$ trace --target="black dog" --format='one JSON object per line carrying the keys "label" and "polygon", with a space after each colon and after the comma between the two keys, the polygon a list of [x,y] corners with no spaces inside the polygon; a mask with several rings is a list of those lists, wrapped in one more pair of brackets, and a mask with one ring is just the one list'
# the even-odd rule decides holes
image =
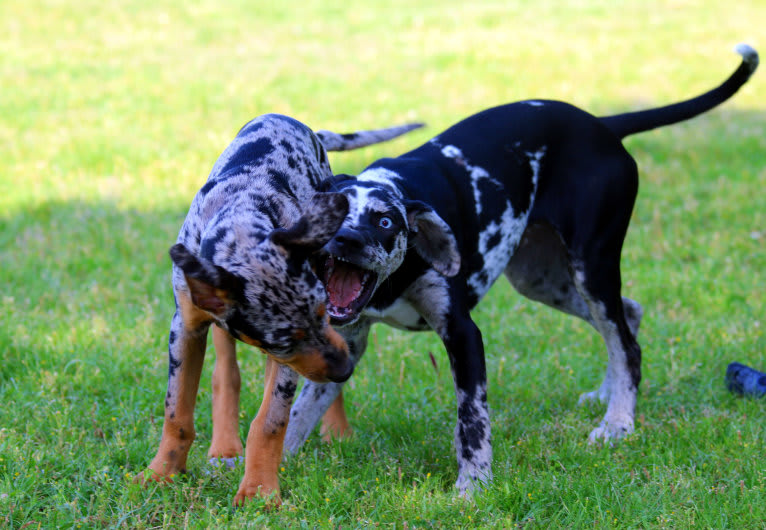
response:
{"label": "black dog", "polygon": [[[529,100],[492,108],[465,119],[418,148],[399,157],[377,161],[357,177],[336,176],[327,189],[344,192],[350,203],[349,213],[342,226],[325,248],[328,254],[319,269],[329,292],[328,311],[357,361],[362,356],[371,324],[380,321],[409,330],[434,329],[443,340],[450,360],[457,396],[457,421],[455,440],[459,468],[456,486],[463,495],[491,477],[491,450],[485,363],[481,334],[469,313],[503,272],[520,294],[587,321],[603,336],[609,354],[606,375],[601,388],[582,397],[609,403],[603,421],[590,433],[590,441],[618,438],[633,431],[636,395],[641,376],[641,351],[635,339],[643,312],[639,304],[621,296],[620,255],[637,192],[638,176],[636,163],[620,142],[625,136],[692,118],[727,100],[746,82],[759,63],[756,50],[741,44],[742,65],[719,87],[689,101],[645,111],[598,118],[568,104],[555,101]],[[285,442],[288,453],[297,450],[324,411],[335,401],[327,427],[340,433],[347,427],[339,384],[319,385],[308,381],[293,409]]]}

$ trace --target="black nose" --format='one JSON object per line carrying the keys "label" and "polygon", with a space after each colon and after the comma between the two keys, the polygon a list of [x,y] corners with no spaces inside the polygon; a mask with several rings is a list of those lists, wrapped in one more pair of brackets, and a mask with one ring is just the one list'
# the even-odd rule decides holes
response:
{"label": "black nose", "polygon": [[338,383],[344,382],[349,379],[352,374],[354,370],[354,363],[350,359],[346,359],[346,361],[339,369],[328,375],[328,379],[333,382]]}
{"label": "black nose", "polygon": [[333,241],[338,248],[338,249],[348,251],[357,251],[363,248],[365,244],[364,237],[357,231],[346,228],[341,228],[336,234],[333,239]]}

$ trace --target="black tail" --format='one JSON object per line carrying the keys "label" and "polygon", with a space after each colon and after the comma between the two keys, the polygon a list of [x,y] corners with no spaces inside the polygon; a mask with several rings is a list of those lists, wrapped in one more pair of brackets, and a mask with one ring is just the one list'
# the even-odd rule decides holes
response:
{"label": "black tail", "polygon": [[667,106],[641,111],[615,115],[600,118],[601,122],[621,138],[637,133],[687,120],[707,111],[724,102],[736,93],[740,87],[744,85],[758,66],[759,61],[758,52],[747,44],[740,44],[734,50],[742,56],[742,62],[735,72],[722,84],[716,88],[694,98]]}

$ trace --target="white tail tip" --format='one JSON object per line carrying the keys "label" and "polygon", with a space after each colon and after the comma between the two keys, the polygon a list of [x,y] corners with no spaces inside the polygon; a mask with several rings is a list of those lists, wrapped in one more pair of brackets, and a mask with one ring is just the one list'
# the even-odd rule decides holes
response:
{"label": "white tail tip", "polygon": [[755,71],[759,63],[759,57],[757,52],[754,48],[749,45],[744,43],[740,43],[735,47],[735,51],[742,56],[744,62],[748,64],[750,67],[751,72]]}

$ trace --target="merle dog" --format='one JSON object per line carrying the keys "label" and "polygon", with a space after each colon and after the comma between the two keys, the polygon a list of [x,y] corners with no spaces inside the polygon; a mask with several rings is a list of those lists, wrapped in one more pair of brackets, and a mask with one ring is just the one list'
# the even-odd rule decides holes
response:
{"label": "merle dog", "polygon": [[[356,177],[336,176],[326,187],[346,195],[351,208],[342,226],[325,247],[327,256],[318,270],[328,287],[330,319],[347,341],[355,362],[364,354],[370,324],[381,321],[408,330],[433,329],[444,342],[450,361],[457,397],[457,423],[455,434],[458,468],[457,489],[464,495],[491,478],[491,448],[484,351],[481,334],[469,313],[502,273],[523,296],[584,319],[600,333],[607,346],[608,365],[602,386],[582,398],[608,402],[604,418],[590,434],[590,441],[619,438],[633,431],[636,395],[641,376],[641,352],[636,337],[643,310],[637,302],[621,296],[620,255],[637,192],[638,176],[636,163],[621,143],[626,136],[692,118],[727,100],[746,82],[759,63],[756,51],[740,44],[741,65],[721,86],[693,99],[656,109],[597,118],[571,105],[557,101],[529,100],[492,108],[465,119],[418,148],[399,157],[379,160]],[[320,385],[307,382],[292,410],[285,446],[288,453],[298,449],[325,410],[325,430],[341,435],[348,425],[342,403],[341,384]]]}
{"label": "merle dog", "polygon": [[173,263],[172,277],[176,306],[169,337],[169,374],[162,439],[145,477],[164,482],[185,469],[189,448],[195,436],[193,415],[209,327],[213,324],[217,359],[213,376],[213,437],[209,456],[230,458],[243,452],[238,432],[238,410],[240,379],[235,353],[235,338],[255,346],[268,355],[264,399],[249,432],[244,476],[235,499],[236,504],[257,494],[279,496],[277,469],[281,456],[285,428],[299,373],[315,382],[346,381],[353,369],[346,343],[330,325],[326,308],[327,294],[307,258],[323,246],[339,228],[348,211],[348,201],[341,193],[317,193],[318,183],[332,175],[325,150],[345,150],[388,140],[421,125],[416,124],[344,135],[323,131],[314,134],[306,125],[287,117],[270,113],[248,122],[217,160],[205,185],[196,194],[175,245],[169,250]]}

